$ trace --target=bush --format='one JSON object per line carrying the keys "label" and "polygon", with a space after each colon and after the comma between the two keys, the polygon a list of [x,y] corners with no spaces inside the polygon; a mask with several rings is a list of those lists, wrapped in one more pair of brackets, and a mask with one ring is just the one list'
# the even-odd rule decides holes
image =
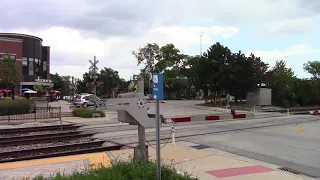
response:
{"label": "bush", "polygon": [[3,100],[13,100],[9,97],[4,97]]}
{"label": "bush", "polygon": [[284,108],[289,108],[291,105],[290,101],[287,99],[283,99],[281,102],[281,106]]}
{"label": "bush", "polygon": [[73,115],[77,117],[88,118],[92,118],[92,110],[87,108],[77,108],[79,109],[74,109],[72,113],[73,113]]}
{"label": "bush", "polygon": [[100,117],[105,117],[106,116],[104,111],[99,110],[97,111],[100,115]]}
{"label": "bush", "polygon": [[32,106],[32,102],[28,100],[14,100],[10,101],[4,100],[6,101],[0,101],[0,115],[11,115],[22,114],[26,114],[30,113]]}
{"label": "bush", "polygon": [[[93,109],[85,108],[76,108],[78,109],[74,109],[72,113],[73,113],[73,115],[77,117],[88,118],[92,118],[93,113]],[[100,115],[100,117],[105,117],[105,113],[103,111],[99,110],[97,110],[97,113],[101,114]]]}
{"label": "bush", "polygon": [[[152,180],[156,179],[156,164],[151,162],[136,162],[132,161],[128,162],[120,161],[116,161],[118,162],[113,162],[111,168],[100,167],[82,172],[77,172],[73,174],[68,176],[64,176],[59,173],[49,179],[58,180],[89,180],[87,179],[94,180],[130,180],[134,179],[147,180]],[[163,180],[196,180],[199,178],[194,178],[187,174],[182,175],[177,173],[176,169],[172,166],[166,165],[162,165],[161,172]],[[46,178],[41,177],[37,177],[33,180],[41,180]]]}

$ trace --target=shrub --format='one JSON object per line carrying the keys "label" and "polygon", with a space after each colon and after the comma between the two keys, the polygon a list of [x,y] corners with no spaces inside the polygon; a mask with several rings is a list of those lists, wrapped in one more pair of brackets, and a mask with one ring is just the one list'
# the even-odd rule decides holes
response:
{"label": "shrub", "polygon": [[100,117],[105,117],[106,116],[104,111],[99,110],[97,111],[100,115]]}
{"label": "shrub", "polygon": [[77,117],[88,118],[92,118],[92,110],[87,108],[77,108],[79,109],[74,109],[72,113],[73,113],[73,115]]}
{"label": "shrub", "polygon": [[[137,162],[131,161],[127,162],[123,161],[115,161],[117,162],[112,162],[112,166],[110,168],[100,167],[95,168],[90,170],[86,170],[82,172],[76,172],[72,175],[66,176],[61,175],[61,173],[57,173],[53,178],[49,178],[55,180],[89,180],[87,179],[94,180],[128,180],[135,179],[148,180],[152,180],[156,179],[156,164],[152,162]],[[176,170],[173,166],[166,165],[162,165],[161,172],[163,180],[196,180],[199,178],[194,178],[187,174],[178,174]],[[44,179],[44,177],[37,177],[33,180],[40,180]]]}
{"label": "shrub", "polygon": [[4,97],[3,100],[13,100],[9,97]]}
{"label": "shrub", "polygon": [[32,102],[28,100],[15,100],[9,101],[5,100],[7,101],[1,101],[0,104],[0,115],[11,115],[22,114],[26,114],[30,113],[30,111],[32,107]]}
{"label": "shrub", "polygon": [[[77,117],[88,118],[92,118],[93,113],[93,109],[85,108],[76,108],[78,109],[74,109],[72,112],[73,115]],[[100,115],[100,117],[105,117],[105,113],[103,111],[99,110],[97,110],[97,113],[101,114]]]}

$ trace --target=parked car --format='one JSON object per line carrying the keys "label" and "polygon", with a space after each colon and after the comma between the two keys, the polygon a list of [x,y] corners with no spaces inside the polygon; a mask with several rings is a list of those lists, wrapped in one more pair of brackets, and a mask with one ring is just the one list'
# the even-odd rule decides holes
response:
{"label": "parked car", "polygon": [[[93,106],[95,105],[94,102],[90,101],[89,98],[89,97],[93,95],[94,94],[81,94],[83,95],[78,95],[74,98],[73,105],[74,105],[78,108],[80,107],[87,108],[89,106]],[[101,100],[98,98],[97,96],[98,100]]]}

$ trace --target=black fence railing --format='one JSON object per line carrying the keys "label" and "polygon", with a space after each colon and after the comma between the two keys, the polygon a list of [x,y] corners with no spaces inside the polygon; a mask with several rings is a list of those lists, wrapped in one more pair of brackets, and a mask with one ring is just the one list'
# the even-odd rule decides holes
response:
{"label": "black fence railing", "polygon": [[31,106],[27,107],[0,107],[0,122],[7,122],[28,121],[35,121],[52,120],[61,121],[61,107],[49,107],[51,106],[44,107]]}

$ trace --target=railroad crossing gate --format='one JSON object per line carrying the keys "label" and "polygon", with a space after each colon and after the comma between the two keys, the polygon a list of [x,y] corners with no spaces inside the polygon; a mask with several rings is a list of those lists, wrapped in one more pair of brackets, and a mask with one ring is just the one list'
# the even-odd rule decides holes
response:
{"label": "railroad crossing gate", "polygon": [[138,93],[134,92],[132,93],[128,93],[120,94],[119,93],[118,98],[108,99],[107,102],[107,109],[110,110],[116,110],[118,113],[118,121],[125,123],[128,123],[132,125],[140,125],[146,128],[153,127],[155,127],[156,123],[155,124],[156,120],[154,117],[150,117],[148,114],[147,109],[148,111],[145,97],[143,93]]}

